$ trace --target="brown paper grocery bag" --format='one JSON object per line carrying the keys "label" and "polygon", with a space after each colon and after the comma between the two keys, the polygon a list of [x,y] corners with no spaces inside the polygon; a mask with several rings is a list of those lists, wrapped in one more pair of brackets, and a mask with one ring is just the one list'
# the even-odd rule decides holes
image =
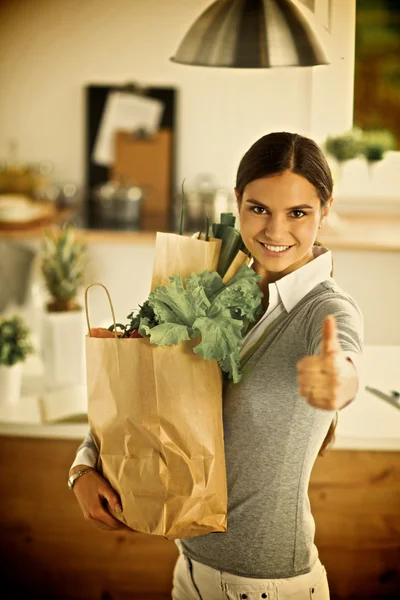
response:
{"label": "brown paper grocery bag", "polygon": [[181,275],[183,279],[194,273],[201,273],[206,270],[212,271],[216,271],[221,248],[222,240],[213,238],[208,241],[197,239],[176,234],[158,232],[156,236],[155,253],[151,288],[152,290],[159,285],[170,285],[169,277],[172,275]]}
{"label": "brown paper grocery bag", "polygon": [[222,412],[222,378],[218,363],[213,360],[208,361],[193,353],[194,340],[163,348],[150,344],[148,339],[110,338],[91,338],[87,298],[89,287],[101,285],[108,295],[114,322],[115,317],[108,291],[102,284],[91,284],[86,290],[85,299],[89,335],[86,338],[86,353],[89,421],[92,434],[99,451],[99,465],[104,475],[121,497],[123,512],[112,515],[136,531],[172,538],[188,537],[226,530],[227,498]]}

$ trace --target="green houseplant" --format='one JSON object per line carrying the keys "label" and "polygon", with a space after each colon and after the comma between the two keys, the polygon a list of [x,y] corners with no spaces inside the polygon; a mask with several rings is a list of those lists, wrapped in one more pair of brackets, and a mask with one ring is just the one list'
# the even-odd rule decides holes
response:
{"label": "green houseplant", "polygon": [[85,265],[86,245],[76,240],[75,230],[70,224],[64,229],[58,231],[48,230],[45,234],[41,251],[42,269],[47,289],[51,298],[46,308],[51,312],[78,310],[82,308],[76,302],[77,293],[83,284],[83,277]]}
{"label": "green houseplant", "polygon": [[21,391],[22,373],[22,365],[28,356],[35,351],[30,341],[30,330],[21,317],[16,315],[11,318],[0,318],[0,393],[1,403],[10,405],[18,403]]}
{"label": "green houseplant", "polygon": [[43,318],[41,344],[44,369],[45,385],[47,389],[52,389],[74,385],[81,385],[84,381],[84,341],[85,331],[83,310],[77,299],[78,294],[83,284],[87,250],[86,245],[77,239],[75,228],[70,225],[62,229],[46,231],[41,250],[41,269],[49,298]]}
{"label": "green houseplant", "polygon": [[364,156],[367,162],[370,175],[372,175],[372,169],[375,164],[383,159],[385,152],[395,149],[395,138],[389,130],[369,130],[363,131],[361,152]]}
{"label": "green houseplant", "polygon": [[362,131],[358,128],[353,128],[352,130],[336,136],[328,136],[325,142],[325,149],[327,153],[335,158],[339,166],[340,172],[344,163],[355,158],[360,155],[363,146],[362,137]]}

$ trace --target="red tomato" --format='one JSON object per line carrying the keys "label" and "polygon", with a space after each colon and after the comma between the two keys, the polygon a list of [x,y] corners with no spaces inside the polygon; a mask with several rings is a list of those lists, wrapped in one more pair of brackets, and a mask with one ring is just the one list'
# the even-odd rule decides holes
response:
{"label": "red tomato", "polygon": [[138,329],[134,329],[130,335],[129,338],[142,338],[143,336],[142,337],[138,331]]}

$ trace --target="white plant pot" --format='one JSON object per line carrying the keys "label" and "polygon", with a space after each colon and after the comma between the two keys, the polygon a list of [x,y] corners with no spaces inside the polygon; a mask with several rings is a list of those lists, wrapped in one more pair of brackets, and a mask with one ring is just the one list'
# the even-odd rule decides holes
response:
{"label": "white plant pot", "polygon": [[3,406],[14,406],[19,403],[21,394],[22,378],[22,363],[19,362],[12,366],[0,365],[0,404]]}
{"label": "white plant pot", "polygon": [[78,311],[52,312],[44,312],[42,324],[41,349],[44,368],[44,382],[46,389],[50,389],[85,384],[85,340],[86,327],[83,309]]}

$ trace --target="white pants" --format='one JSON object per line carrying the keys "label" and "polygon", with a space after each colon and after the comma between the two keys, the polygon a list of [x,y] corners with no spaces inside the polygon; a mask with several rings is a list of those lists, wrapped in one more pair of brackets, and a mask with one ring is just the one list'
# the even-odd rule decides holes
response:
{"label": "white pants", "polygon": [[319,559],[310,573],[286,579],[256,579],[238,576],[217,570],[192,560],[180,553],[174,572],[173,583],[172,600],[259,600],[263,599],[272,600],[329,600],[329,591],[326,571]]}

